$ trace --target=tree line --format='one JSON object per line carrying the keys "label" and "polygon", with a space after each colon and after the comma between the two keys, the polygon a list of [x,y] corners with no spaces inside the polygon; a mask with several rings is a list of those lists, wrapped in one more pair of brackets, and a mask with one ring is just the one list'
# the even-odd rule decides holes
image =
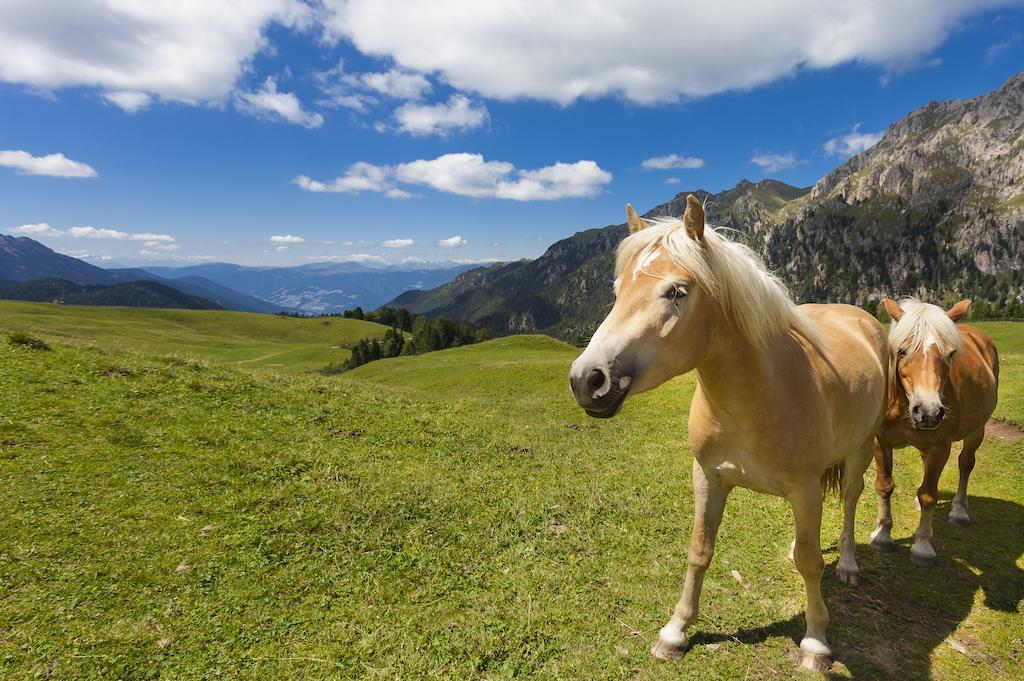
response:
{"label": "tree line", "polygon": [[404,355],[413,355],[467,345],[490,339],[491,333],[468,322],[441,317],[432,319],[414,314],[403,308],[384,307],[367,313],[358,307],[340,314],[344,318],[359,319],[391,326],[381,338],[363,339],[353,342],[341,344],[351,352],[349,360],[329,365],[322,372],[329,374],[340,373],[376,360]]}

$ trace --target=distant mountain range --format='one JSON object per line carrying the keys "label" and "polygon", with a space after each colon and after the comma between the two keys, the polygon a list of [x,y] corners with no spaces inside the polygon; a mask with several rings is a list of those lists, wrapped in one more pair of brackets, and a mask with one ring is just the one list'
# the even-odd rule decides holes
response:
{"label": "distant mountain range", "polygon": [[[126,269],[108,270],[69,256],[58,253],[31,238],[0,235],[0,279],[12,282],[25,282],[44,279],[59,279],[81,285],[111,285],[139,281],[152,281],[176,290],[185,295],[205,299],[220,309],[255,312],[274,313],[284,310],[281,306],[230,289],[214,282],[197,277],[190,277],[172,281],[163,278],[141,269]],[[40,291],[41,295],[45,293],[45,288]]]}
{"label": "distant mountain range", "polygon": [[[781,276],[798,300],[871,304],[887,295],[920,295],[939,301],[963,296],[975,298],[978,313],[1024,316],[1024,81],[1020,73],[994,92],[971,99],[928,104],[889,127],[879,143],[841,165],[809,188],[797,188],[778,181],[743,182],[715,195],[702,190],[682,193],[647,212],[644,217],[681,216],[689,192],[708,200],[709,222],[733,229]],[[543,332],[572,341],[587,338],[611,305],[614,250],[628,230],[621,224],[580,232],[551,246],[541,258],[474,269],[433,290],[406,292],[390,303],[416,313],[465,319],[501,333]]]}
{"label": "distant mountain range", "polygon": [[[299,311],[313,313],[335,313],[360,306],[366,310],[375,309],[405,290],[436,287],[473,266],[451,263],[433,267],[424,266],[413,269],[394,267],[371,268],[354,262],[316,263],[293,267],[250,267],[221,263],[213,263],[182,267],[165,267],[104,269],[78,259],[58,253],[31,238],[0,235],[0,280],[23,282],[45,279],[58,279],[81,285],[109,285],[140,281],[151,281],[176,290],[183,294],[205,299],[226,310],[272,313],[284,311]],[[52,291],[44,285],[37,294],[45,297]],[[21,295],[31,295],[26,288]]]}
{"label": "distant mountain range", "polygon": [[324,262],[291,267],[253,267],[222,263],[203,264],[177,268],[151,267],[146,270],[174,283],[188,277],[198,277],[270,302],[282,307],[313,313],[334,313],[359,306],[368,311],[379,307],[406,290],[415,289],[430,289],[450,281],[453,277],[475,266],[454,264],[433,268],[421,267],[413,269],[368,267],[354,262]]}
{"label": "distant mountain range", "polygon": [[16,282],[0,281],[0,299],[82,305],[165,308],[199,310],[221,310],[221,306],[205,298],[187,294],[154,281],[136,281],[106,285],[99,284],[85,285],[58,278],[51,278]]}

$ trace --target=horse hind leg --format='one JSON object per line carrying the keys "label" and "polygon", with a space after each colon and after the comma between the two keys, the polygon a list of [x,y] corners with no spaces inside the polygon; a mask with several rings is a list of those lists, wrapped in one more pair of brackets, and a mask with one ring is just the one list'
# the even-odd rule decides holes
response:
{"label": "horse hind leg", "polygon": [[873,438],[845,460],[840,486],[844,512],[843,527],[838,544],[840,557],[836,567],[837,576],[841,581],[854,585],[860,585],[860,572],[855,557],[855,519],[857,505],[864,487],[864,474],[871,460],[873,449]]}
{"label": "horse hind leg", "polygon": [[959,464],[959,482],[957,492],[952,501],[952,505],[948,518],[949,523],[961,527],[970,526],[970,519],[967,512],[968,503],[967,498],[967,488],[970,476],[975,464],[975,454],[984,437],[984,426],[965,438],[958,460]]}
{"label": "horse hind leg", "polygon": [[805,583],[807,601],[806,610],[806,633],[800,644],[802,667],[817,671],[826,670],[831,664],[831,651],[825,635],[829,620],[829,615],[822,596],[820,583],[824,567],[820,544],[823,491],[820,482],[816,480],[791,493],[789,500],[792,506],[796,528],[796,543],[794,555],[794,562]]}
{"label": "horse hind leg", "polygon": [[895,545],[891,537],[891,530],[893,523],[891,509],[891,498],[895,486],[892,477],[893,456],[891,447],[882,445],[875,437],[873,444],[873,448],[876,470],[876,491],[878,499],[878,507],[876,523],[876,528],[870,536],[870,544],[872,548],[882,552],[891,552],[895,550]]}

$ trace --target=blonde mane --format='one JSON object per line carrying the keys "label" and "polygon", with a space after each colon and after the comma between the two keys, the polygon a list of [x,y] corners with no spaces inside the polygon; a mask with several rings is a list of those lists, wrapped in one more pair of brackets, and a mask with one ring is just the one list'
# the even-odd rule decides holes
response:
{"label": "blonde mane", "polygon": [[674,263],[690,272],[699,286],[718,302],[743,336],[756,348],[762,349],[773,339],[794,330],[807,339],[818,352],[826,356],[824,338],[819,328],[795,306],[782,282],[767,270],[762,260],[747,246],[727,239],[719,230],[709,225],[704,228],[703,243],[695,242],[686,231],[682,220],[674,218],[657,218],[648,222],[649,226],[630,235],[618,247],[616,263],[616,279],[638,253],[642,258],[660,246],[664,248]]}
{"label": "blonde mane", "polygon": [[914,298],[907,298],[898,302],[904,313],[898,322],[893,322],[889,336],[891,346],[894,351],[904,350],[909,357],[934,344],[938,345],[941,351],[947,352],[962,349],[962,340],[955,324],[943,309],[935,305],[926,303]]}

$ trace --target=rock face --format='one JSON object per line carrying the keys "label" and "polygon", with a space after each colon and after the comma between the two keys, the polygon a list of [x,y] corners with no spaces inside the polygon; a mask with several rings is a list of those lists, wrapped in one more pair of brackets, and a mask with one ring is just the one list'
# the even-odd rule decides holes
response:
{"label": "rock face", "polygon": [[[717,195],[695,190],[699,199],[707,198],[710,223],[735,230],[783,279],[798,301],[872,303],[887,295],[918,295],[941,303],[957,297],[974,297],[976,313],[1024,317],[1024,104],[1024,74],[1019,74],[995,91],[973,99],[926,104],[889,128],[878,144],[844,163],[810,188],[796,188],[774,180],[743,182]],[[611,282],[615,247],[627,232],[623,224],[580,232],[551,246],[541,258],[471,270],[434,290],[410,292],[392,302],[415,312],[466,319],[503,333],[542,331],[570,341],[581,341],[592,333],[612,302]],[[682,214],[687,191],[649,211],[644,217]]]}

